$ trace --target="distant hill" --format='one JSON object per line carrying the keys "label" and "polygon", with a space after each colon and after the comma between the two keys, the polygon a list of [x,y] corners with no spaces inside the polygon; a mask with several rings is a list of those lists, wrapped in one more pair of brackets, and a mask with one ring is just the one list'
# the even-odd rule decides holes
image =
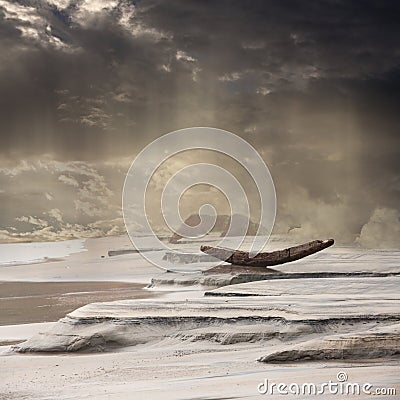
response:
{"label": "distant hill", "polygon": [[[221,232],[220,236],[223,237],[227,236],[229,230],[229,236],[241,236],[243,227],[248,225],[246,235],[253,236],[257,234],[260,225],[248,219],[248,217],[238,214],[234,214],[232,217],[228,215],[218,215],[213,228],[210,232]],[[189,236],[189,231],[184,225],[179,230],[180,234],[174,233],[169,240],[170,243],[177,243],[182,237]],[[201,221],[199,214],[191,214],[185,221],[185,225],[192,227],[199,225]],[[209,222],[211,226],[214,217],[207,215],[203,217],[206,223]],[[197,233],[195,229],[192,235],[200,234],[200,228]],[[262,227],[261,229],[261,233],[265,233],[266,229]]]}

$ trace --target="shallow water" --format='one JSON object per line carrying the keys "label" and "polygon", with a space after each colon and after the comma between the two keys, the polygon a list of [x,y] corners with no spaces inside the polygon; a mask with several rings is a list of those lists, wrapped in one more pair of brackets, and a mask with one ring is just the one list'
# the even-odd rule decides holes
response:
{"label": "shallow water", "polygon": [[0,244],[0,266],[7,266],[45,262],[52,259],[62,258],[72,254],[81,252],[87,250],[84,246],[85,239],[78,239],[76,240],[72,240],[56,242],[38,242],[26,243],[4,244]]}

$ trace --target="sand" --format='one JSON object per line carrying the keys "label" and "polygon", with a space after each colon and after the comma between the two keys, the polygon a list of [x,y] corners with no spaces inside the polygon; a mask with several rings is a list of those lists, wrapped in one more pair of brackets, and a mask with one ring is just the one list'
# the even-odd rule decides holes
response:
{"label": "sand", "polygon": [[[275,382],[321,383],[336,379],[338,372],[346,371],[349,382],[369,382],[376,387],[396,388],[398,395],[378,398],[399,399],[399,358],[340,360],[270,364],[256,361],[261,357],[287,349],[289,344],[278,337],[266,340],[259,340],[222,344],[212,340],[203,340],[203,333],[199,331],[199,335],[190,335],[184,340],[184,332],[152,340],[133,346],[110,348],[102,353],[90,353],[18,354],[11,351],[11,346],[0,346],[0,399],[71,400],[91,399],[95,400],[118,399],[244,399],[261,398],[256,387],[266,379]],[[54,313],[60,312],[66,297],[68,307],[73,307],[72,301],[105,301],[107,296],[129,295],[129,299],[152,295],[139,302],[184,302],[180,308],[184,309],[186,299],[195,302],[214,301],[224,303],[224,295],[203,297],[206,287],[167,286],[149,291],[142,288],[161,272],[135,253],[107,258],[108,250],[130,247],[126,236],[85,240],[86,251],[72,254],[61,260],[32,265],[24,265],[0,268],[0,281],[8,283],[8,292],[0,290],[5,305],[7,297],[22,297],[20,305],[15,300],[14,311],[7,314],[0,308],[0,319],[6,321],[15,311],[17,324],[30,319],[32,314],[38,315],[37,321],[47,321],[38,309],[52,308]],[[399,252],[366,251],[338,246],[305,260],[282,266],[278,270],[286,272],[349,272],[353,271],[400,272]],[[47,332],[57,326],[52,322],[45,324],[25,324],[0,327],[0,340],[26,339],[41,332]],[[282,303],[275,311],[278,316],[280,307],[296,307],[303,299],[287,282],[282,284],[282,293],[275,292],[276,304]],[[344,303],[335,299],[335,289],[327,282],[317,290],[326,292],[324,299],[330,298],[333,303],[326,308],[341,307]],[[310,293],[310,307],[317,308],[319,293]],[[309,399],[309,396],[277,396],[263,396],[276,399],[289,398]],[[378,307],[382,302],[378,292],[371,292]],[[247,295],[250,287],[238,287],[237,293]],[[372,399],[371,394],[344,398]],[[48,307],[35,307],[34,299]],[[337,293],[345,291],[337,281]],[[368,299],[365,295],[365,309],[368,313]],[[364,302],[361,288],[358,298]],[[148,337],[154,333],[154,329],[150,327]],[[274,282],[269,282],[270,288],[276,287]],[[273,243],[283,248],[286,244]],[[317,397],[328,398],[333,396],[324,395]],[[260,281],[258,288],[265,289]],[[358,285],[354,280],[353,289]],[[395,293],[393,299],[399,300]]]}

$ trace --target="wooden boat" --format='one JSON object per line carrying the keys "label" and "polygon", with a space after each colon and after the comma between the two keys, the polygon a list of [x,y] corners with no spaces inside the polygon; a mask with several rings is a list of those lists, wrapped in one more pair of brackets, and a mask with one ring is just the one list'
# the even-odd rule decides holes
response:
{"label": "wooden boat", "polygon": [[250,257],[248,252],[219,247],[205,246],[201,246],[201,251],[214,257],[234,265],[250,267],[266,267],[278,265],[297,260],[318,252],[333,245],[335,240],[329,239],[324,241],[320,240],[315,240],[310,242],[285,249],[271,252],[266,252],[260,253],[253,257]]}

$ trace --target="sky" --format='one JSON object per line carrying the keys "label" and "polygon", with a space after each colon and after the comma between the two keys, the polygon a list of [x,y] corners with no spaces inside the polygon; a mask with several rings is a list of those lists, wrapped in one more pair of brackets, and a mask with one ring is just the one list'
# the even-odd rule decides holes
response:
{"label": "sky", "polygon": [[191,126],[212,126],[236,133],[255,147],[268,165],[276,186],[278,211],[275,232],[289,234],[302,239],[333,237],[339,242],[367,247],[400,248],[400,22],[400,3],[396,1],[204,0],[18,0],[0,0],[0,241],[49,240],[119,234],[124,232],[121,210],[121,192],[126,172],[134,158],[144,146],[167,132]]}

